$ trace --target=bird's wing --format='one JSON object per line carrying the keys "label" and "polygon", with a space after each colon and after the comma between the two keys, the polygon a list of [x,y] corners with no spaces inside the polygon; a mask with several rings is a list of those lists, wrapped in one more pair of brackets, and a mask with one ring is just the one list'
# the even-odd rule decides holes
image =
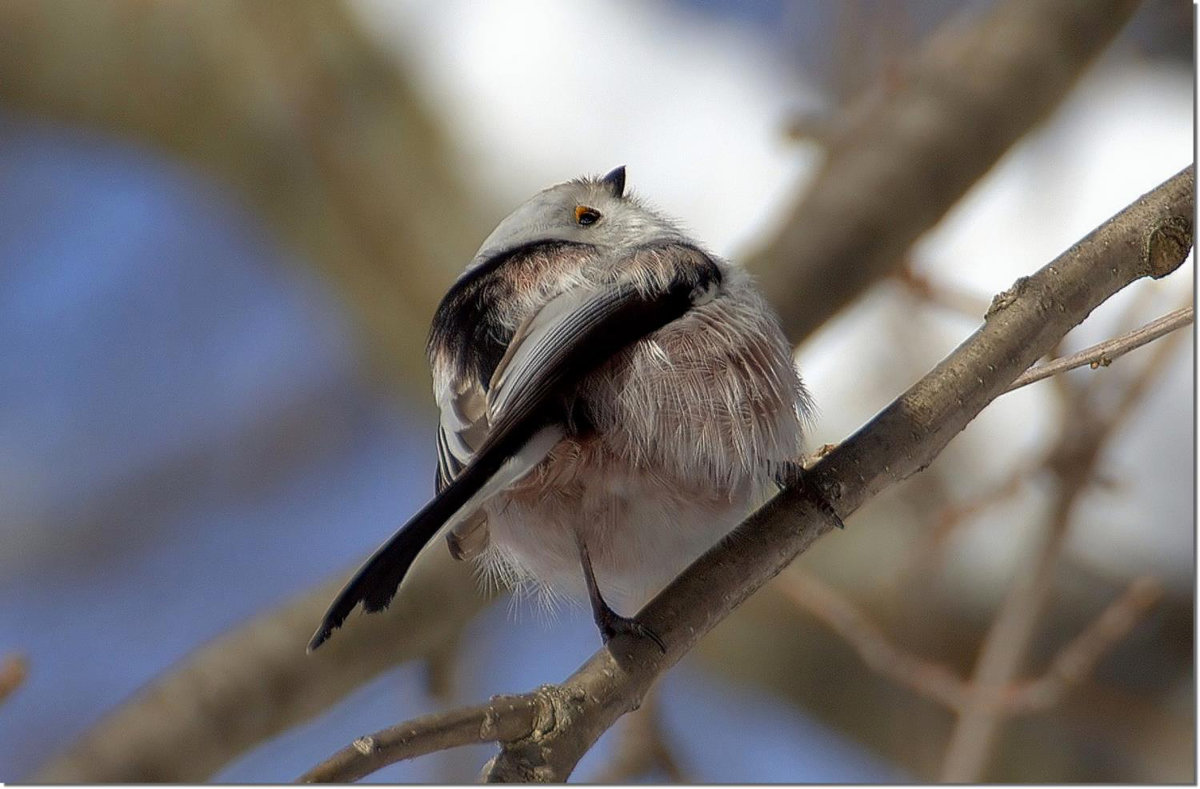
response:
{"label": "bird's wing", "polygon": [[418,553],[446,523],[472,514],[478,506],[535,467],[564,435],[560,397],[616,353],[685,314],[697,300],[710,298],[712,287],[720,283],[721,271],[711,259],[696,250],[688,248],[689,256],[670,280],[656,284],[620,282],[601,287],[576,288],[551,300],[519,328],[495,372],[486,398],[488,431],[476,449],[453,426],[472,423],[472,409],[463,409],[453,414],[452,430],[439,430],[439,458],[445,448],[447,469],[460,462],[462,467],[441,491],[368,559],[334,601],[308,647],[316,649],[360,602],[368,612],[386,608]]}

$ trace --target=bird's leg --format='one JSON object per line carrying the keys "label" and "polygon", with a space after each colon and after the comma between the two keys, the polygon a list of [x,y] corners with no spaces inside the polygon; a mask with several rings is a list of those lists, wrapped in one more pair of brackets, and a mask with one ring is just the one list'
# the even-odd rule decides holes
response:
{"label": "bird's leg", "polygon": [[632,618],[619,615],[604,600],[598,587],[588,549],[581,535],[576,533],[576,541],[585,578],[594,620],[606,645],[616,635],[627,633],[647,638],[655,643],[665,655],[666,649],[664,642],[654,631]]}
{"label": "bird's leg", "polygon": [[807,471],[799,461],[789,461],[782,464],[777,474],[777,481],[781,488],[792,487],[796,489],[807,499],[819,508],[833,523],[839,529],[845,529],[843,521],[821,489],[809,477]]}

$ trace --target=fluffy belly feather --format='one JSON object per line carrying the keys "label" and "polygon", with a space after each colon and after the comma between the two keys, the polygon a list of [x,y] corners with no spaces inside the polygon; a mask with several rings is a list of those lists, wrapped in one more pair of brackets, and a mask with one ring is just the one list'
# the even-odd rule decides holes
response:
{"label": "fluffy belly feather", "polygon": [[594,441],[564,441],[547,460],[517,486],[486,504],[491,546],[483,558],[486,573],[552,604],[560,597],[582,597],[585,589],[576,542],[576,533],[586,542],[603,595],[619,607],[640,606],[741,520],[758,498],[765,496],[771,480],[746,478],[732,487],[699,486],[666,468],[646,466],[635,468],[601,460],[606,452]]}

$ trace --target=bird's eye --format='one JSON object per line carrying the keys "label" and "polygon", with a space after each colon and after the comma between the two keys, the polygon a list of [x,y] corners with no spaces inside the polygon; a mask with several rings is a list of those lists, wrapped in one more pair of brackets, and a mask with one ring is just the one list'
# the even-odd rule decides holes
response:
{"label": "bird's eye", "polygon": [[577,205],[574,212],[577,223],[584,226],[591,225],[600,219],[602,215],[596,209],[583,205]]}

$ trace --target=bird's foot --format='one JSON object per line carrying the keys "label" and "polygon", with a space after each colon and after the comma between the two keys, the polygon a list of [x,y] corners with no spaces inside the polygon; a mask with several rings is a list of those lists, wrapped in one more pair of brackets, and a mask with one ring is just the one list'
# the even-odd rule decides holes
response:
{"label": "bird's foot", "polygon": [[635,618],[618,615],[607,605],[602,610],[596,613],[596,623],[600,631],[603,641],[607,645],[611,639],[619,635],[628,634],[648,639],[654,642],[662,652],[666,654],[666,647],[664,641],[650,628],[643,624]]}
{"label": "bird's foot", "polygon": [[832,520],[834,526],[840,529],[844,529],[845,525],[826,495],[812,478],[808,470],[799,462],[788,462],[783,464],[778,473],[777,477],[779,484],[783,487],[791,487],[799,492]]}

